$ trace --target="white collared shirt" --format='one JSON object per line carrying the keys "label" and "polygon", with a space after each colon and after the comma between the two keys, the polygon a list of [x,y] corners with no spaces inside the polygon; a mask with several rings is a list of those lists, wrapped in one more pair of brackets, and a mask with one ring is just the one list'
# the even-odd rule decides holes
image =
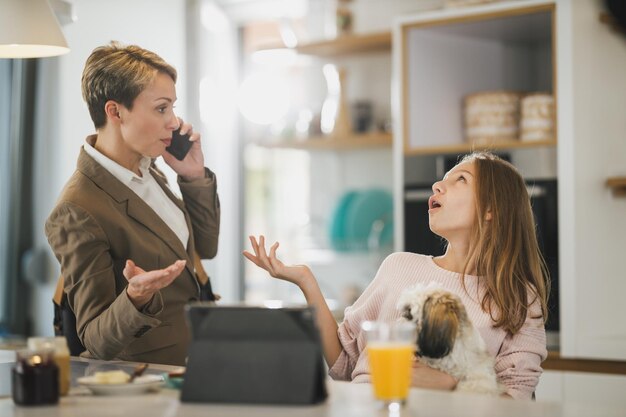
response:
{"label": "white collared shirt", "polygon": [[107,157],[89,144],[85,142],[84,147],[85,152],[90,156],[117,179],[138,195],[147,205],[153,209],[156,213],[164,222],[178,237],[186,250],[189,237],[189,230],[183,213],[176,204],[172,201],[150,173],[149,168],[152,160],[148,157],[143,157],[140,163],[140,167],[141,177]]}

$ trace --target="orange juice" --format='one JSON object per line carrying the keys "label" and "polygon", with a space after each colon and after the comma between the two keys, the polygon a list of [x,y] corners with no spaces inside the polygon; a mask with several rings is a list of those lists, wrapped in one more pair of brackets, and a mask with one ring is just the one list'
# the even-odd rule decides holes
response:
{"label": "orange juice", "polygon": [[374,389],[375,397],[380,400],[386,401],[406,399],[410,383],[412,364],[415,349],[413,344],[386,343],[370,343],[367,348],[372,382]]}

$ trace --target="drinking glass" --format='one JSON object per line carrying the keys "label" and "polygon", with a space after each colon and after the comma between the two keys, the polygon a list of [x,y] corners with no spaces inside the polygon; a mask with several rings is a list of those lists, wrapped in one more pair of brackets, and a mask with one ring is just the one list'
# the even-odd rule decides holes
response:
{"label": "drinking glass", "polygon": [[362,329],[365,334],[367,345],[367,353],[369,362],[372,384],[375,398],[381,402],[386,409],[397,409],[406,402],[410,385],[411,373],[416,347],[416,328],[414,323],[406,322],[377,322],[367,321],[362,324]]}

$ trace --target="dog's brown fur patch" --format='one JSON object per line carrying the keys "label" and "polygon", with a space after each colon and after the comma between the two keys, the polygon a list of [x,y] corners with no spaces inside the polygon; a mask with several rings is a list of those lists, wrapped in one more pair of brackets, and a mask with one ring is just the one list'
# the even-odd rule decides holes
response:
{"label": "dog's brown fur patch", "polygon": [[453,347],[462,319],[457,299],[449,294],[443,294],[436,296],[430,296],[425,302],[423,308],[423,320],[421,328],[418,335],[418,346],[421,355],[432,358],[441,358],[449,354]]}

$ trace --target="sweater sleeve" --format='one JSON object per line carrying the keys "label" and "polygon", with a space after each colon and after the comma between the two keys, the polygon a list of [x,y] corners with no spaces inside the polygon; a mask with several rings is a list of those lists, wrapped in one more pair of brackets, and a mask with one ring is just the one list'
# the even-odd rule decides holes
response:
{"label": "sweater sleeve", "polygon": [[540,363],[547,358],[546,338],[545,331],[539,303],[535,302],[530,307],[526,321],[521,329],[514,335],[507,335],[496,358],[495,369],[498,381],[505,386],[508,394],[516,399],[531,399],[543,370]]}
{"label": "sweater sleeve", "polygon": [[383,261],[374,278],[355,303],[346,309],[343,322],[338,326],[338,337],[343,349],[339,357],[329,369],[329,374],[333,379],[342,380],[352,380],[352,374],[365,347],[365,340],[361,332],[361,324],[368,320],[377,320],[390,285],[393,286],[393,282],[388,281],[394,274],[390,273],[397,257],[392,254]]}
{"label": "sweater sleeve", "polygon": [[[352,380],[351,376],[360,354],[357,339],[358,334],[355,335],[352,329],[351,320],[345,319],[339,326],[338,331],[339,340],[342,346],[342,350],[338,358],[329,370],[329,375],[336,380]],[[346,313],[350,309],[346,309]]]}

